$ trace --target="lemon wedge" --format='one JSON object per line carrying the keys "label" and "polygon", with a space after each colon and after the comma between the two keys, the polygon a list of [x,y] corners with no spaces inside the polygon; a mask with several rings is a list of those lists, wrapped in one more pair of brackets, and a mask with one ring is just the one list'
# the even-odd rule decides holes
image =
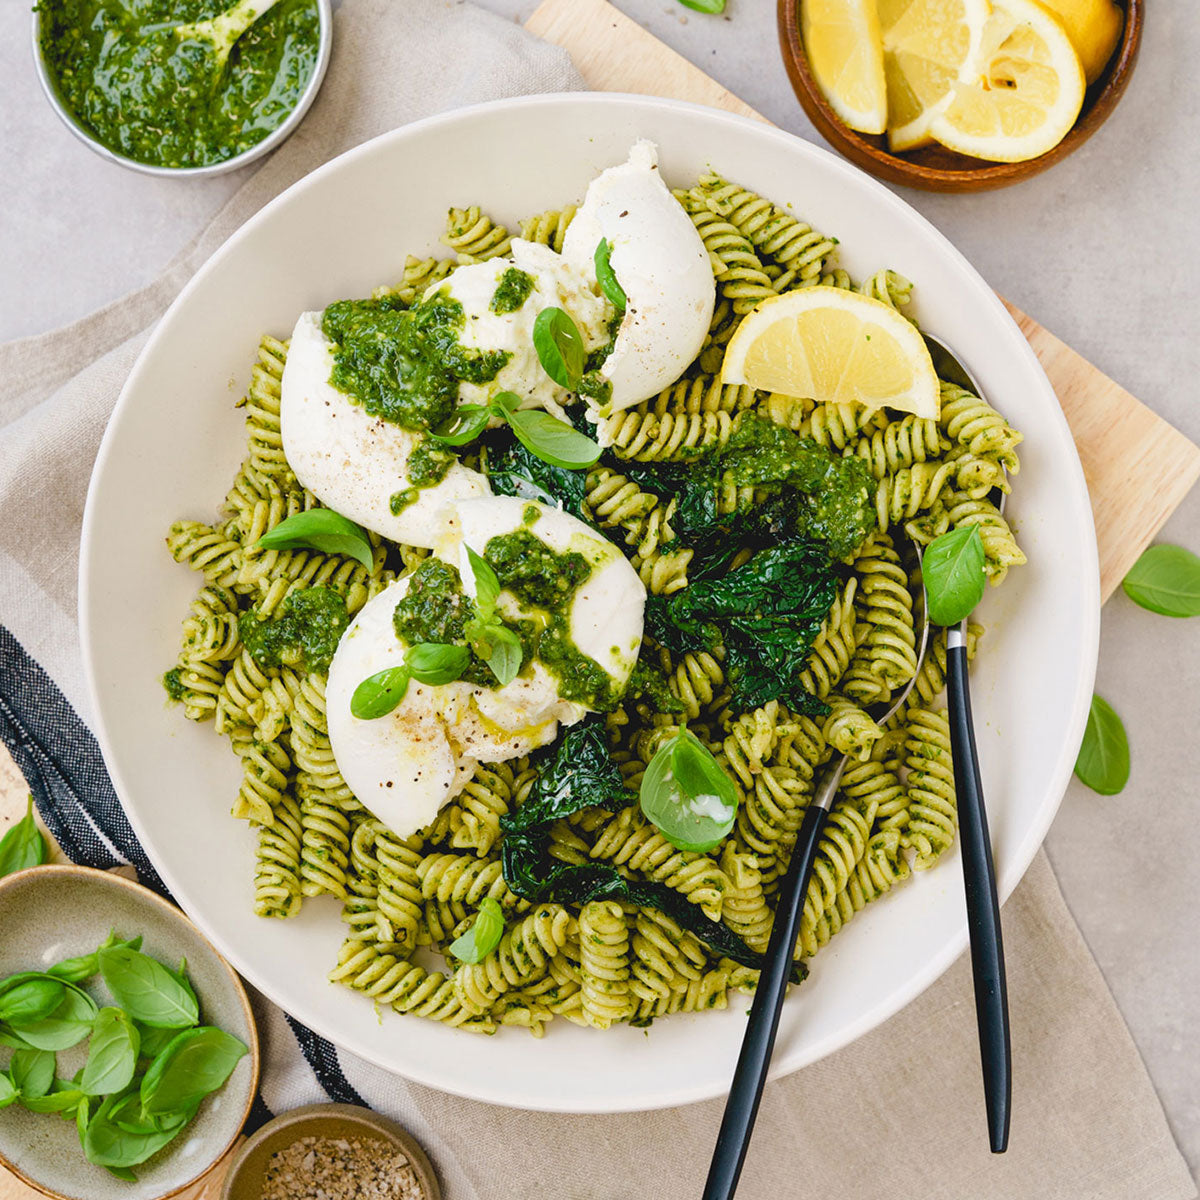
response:
{"label": "lemon wedge", "polygon": [[801,30],[810,67],[818,85],[841,121],[854,130],[875,135],[885,131],[887,120],[887,106],[880,29],[875,0],[804,0],[801,10]]}
{"label": "lemon wedge", "polygon": [[1040,4],[1058,17],[1080,58],[1088,85],[1098,78],[1111,57],[1121,35],[1125,17],[1113,0],[1039,0]]}
{"label": "lemon wedge", "polygon": [[872,409],[884,406],[934,420],[940,412],[938,380],[927,347],[915,326],[889,305],[858,293],[827,286],[814,286],[766,299],[744,318],[728,344],[721,374],[721,384],[732,384],[830,403],[856,402]]}
{"label": "lemon wedge", "polygon": [[896,153],[931,143],[929,127],[934,117],[950,103],[955,82],[972,80],[978,73],[977,61],[985,26],[992,10],[989,0],[877,0],[887,95],[889,147]]}
{"label": "lemon wedge", "polygon": [[931,120],[927,129],[934,139],[953,150],[982,159],[1009,162],[1026,161],[1049,151],[1065,136],[1079,115],[1084,97],[1085,78],[1080,59],[1059,20],[1034,0],[995,0],[993,13],[987,23],[973,81],[955,83],[952,98]]}

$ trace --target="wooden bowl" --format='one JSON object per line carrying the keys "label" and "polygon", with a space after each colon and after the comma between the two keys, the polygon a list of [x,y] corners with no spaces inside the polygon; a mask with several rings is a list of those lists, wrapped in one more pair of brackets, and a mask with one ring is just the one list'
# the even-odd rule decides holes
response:
{"label": "wooden bowl", "polygon": [[1117,0],[1126,12],[1122,37],[1102,74],[1088,87],[1078,121],[1058,145],[1041,156],[1023,162],[1001,163],[972,158],[936,145],[897,155],[887,149],[886,135],[872,135],[855,132],[842,123],[819,88],[809,66],[800,31],[800,0],[778,0],[777,12],[780,43],[787,72],[800,103],[819,132],[834,149],[870,173],[889,182],[938,192],[975,192],[1005,187],[1040,173],[1071,154],[1103,124],[1124,93],[1132,75],[1141,39],[1145,0]]}
{"label": "wooden bowl", "polygon": [[[248,998],[240,978],[181,911],[149,890],[114,873],[70,865],[45,865],[17,872],[0,880],[0,979],[22,969],[42,969],[62,958],[90,952],[115,928],[124,936],[143,935],[146,952],[173,965],[183,956],[200,1001],[203,1020],[230,1031],[250,1048],[222,1089],[207,1099],[183,1135],[136,1170],[137,1182],[123,1181],[85,1160],[74,1123],[12,1105],[0,1112],[0,1164],[37,1191],[56,1200],[162,1200],[192,1185],[226,1154],[241,1132],[257,1089],[260,1061],[258,1035]],[[65,1078],[84,1063],[84,1045],[58,1052],[58,1073]],[[92,979],[85,985],[90,993],[103,996],[102,984]],[[0,1177],[0,1197],[11,1194]]]}
{"label": "wooden bowl", "polygon": [[420,1144],[398,1123],[376,1112],[349,1104],[319,1103],[288,1111],[266,1123],[240,1147],[227,1172],[221,1191],[221,1200],[256,1200],[261,1196],[268,1166],[274,1154],[304,1137],[351,1139],[386,1143],[406,1156],[422,1191],[422,1200],[443,1200],[436,1172]]}

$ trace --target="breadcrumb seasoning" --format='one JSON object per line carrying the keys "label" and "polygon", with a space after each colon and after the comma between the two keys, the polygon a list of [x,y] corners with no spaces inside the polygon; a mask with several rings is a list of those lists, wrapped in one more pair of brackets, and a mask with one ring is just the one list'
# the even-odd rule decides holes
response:
{"label": "breadcrumb seasoning", "polygon": [[371,1138],[336,1138],[308,1136],[301,1138],[273,1154],[267,1164],[260,1200],[429,1200],[405,1153],[384,1141]]}

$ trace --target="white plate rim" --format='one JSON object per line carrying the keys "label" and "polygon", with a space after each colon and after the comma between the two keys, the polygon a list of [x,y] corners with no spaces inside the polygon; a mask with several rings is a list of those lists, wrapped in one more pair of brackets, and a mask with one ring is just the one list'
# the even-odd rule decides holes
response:
{"label": "white plate rim", "polygon": [[[160,319],[130,372],[107,424],[90,478],[82,526],[79,574],[79,626],[87,692],[95,718],[95,733],[115,789],[133,829],[173,895],[182,896],[177,877],[159,856],[135,806],[124,803],[125,791],[106,726],[92,650],[90,574],[93,546],[94,494],[115,441],[116,419],[136,387],[154,344],[158,327],[184,304],[209,270],[258,229],[295,192],[357,158],[374,153],[381,144],[500,109],[514,112],[552,102],[557,105],[612,105],[697,113],[712,122],[746,130],[788,147],[787,153],[808,154],[851,181],[850,185],[873,193],[881,204],[919,223],[992,311],[996,320],[995,332],[1007,339],[1006,352],[1023,359],[1045,385],[1045,395],[1053,401],[1048,418],[1075,445],[1052,387],[1033,350],[1000,299],[961,252],[926,217],[878,181],[825,148],[762,121],[684,101],[619,92],[540,93],[453,109],[383,133],[337,156],[295,182],[251,216],[197,270]],[[1032,862],[1057,812],[1074,767],[1075,753],[1086,723],[1098,657],[1100,624],[1099,562],[1094,527],[1089,523],[1083,537],[1085,603],[1079,617],[1085,650],[1077,666],[1075,695],[1064,741],[1044,789],[1047,799],[1013,851],[998,865],[998,892],[1003,905]],[[954,936],[912,977],[835,1034],[774,1059],[769,1078],[785,1076],[844,1047],[898,1012],[937,980],[967,947],[968,935],[965,917]],[[510,1088],[486,1084],[454,1093],[487,1102],[537,1111],[588,1113],[642,1111],[697,1102],[725,1093],[725,1084],[664,1086],[651,1097],[632,1097],[626,1102],[580,1104],[570,1096],[513,1095]],[[297,1020],[303,1020],[304,1004],[283,996],[243,956],[231,950],[205,917],[202,907],[179,899],[182,908],[246,979]],[[393,1074],[401,1074],[365,1041],[320,1027],[320,1021],[305,1021],[321,1036]],[[1087,483],[1076,451],[1065,464],[1073,489],[1087,499]],[[405,1071],[403,1077],[439,1090],[450,1090],[432,1071]]]}

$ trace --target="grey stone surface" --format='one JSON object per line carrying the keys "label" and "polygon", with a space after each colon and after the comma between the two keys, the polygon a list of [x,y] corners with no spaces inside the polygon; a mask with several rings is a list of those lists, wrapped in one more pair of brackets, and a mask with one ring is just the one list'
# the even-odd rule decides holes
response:
{"label": "grey stone surface", "polygon": [[[1195,263],[1200,244],[1195,197],[1200,191],[1199,102],[1193,66],[1200,60],[1200,17],[1191,3],[1153,5],[1138,71],[1120,108],[1093,140],[1063,165],[1014,189],[966,198],[903,193],[966,253],[992,284],[1195,439],[1200,441],[1200,344]],[[1119,595],[1105,608],[1098,688],[1124,716],[1133,748],[1133,778],[1121,797],[1099,798],[1077,784],[1071,786],[1047,844],[1063,889],[1132,1030],[1190,1166],[1200,1180],[1200,1059],[1194,1045],[1200,1006],[1200,958],[1193,882],[1200,859],[1200,739],[1196,734],[1200,680],[1200,621],[1178,622],[1144,612]],[[0,339],[36,333],[84,314],[153,277],[242,181],[236,176],[196,183],[146,178],[101,161],[64,131],[38,91],[28,43],[29,5],[10,0],[0,5]],[[618,0],[619,6],[778,124],[802,136],[819,141],[794,99],[778,56],[773,4],[766,0],[730,0],[725,20],[691,12],[668,0]],[[1200,493],[1191,495],[1162,537],[1200,550]],[[534,0],[482,0],[484,6],[515,20],[529,16]]]}

